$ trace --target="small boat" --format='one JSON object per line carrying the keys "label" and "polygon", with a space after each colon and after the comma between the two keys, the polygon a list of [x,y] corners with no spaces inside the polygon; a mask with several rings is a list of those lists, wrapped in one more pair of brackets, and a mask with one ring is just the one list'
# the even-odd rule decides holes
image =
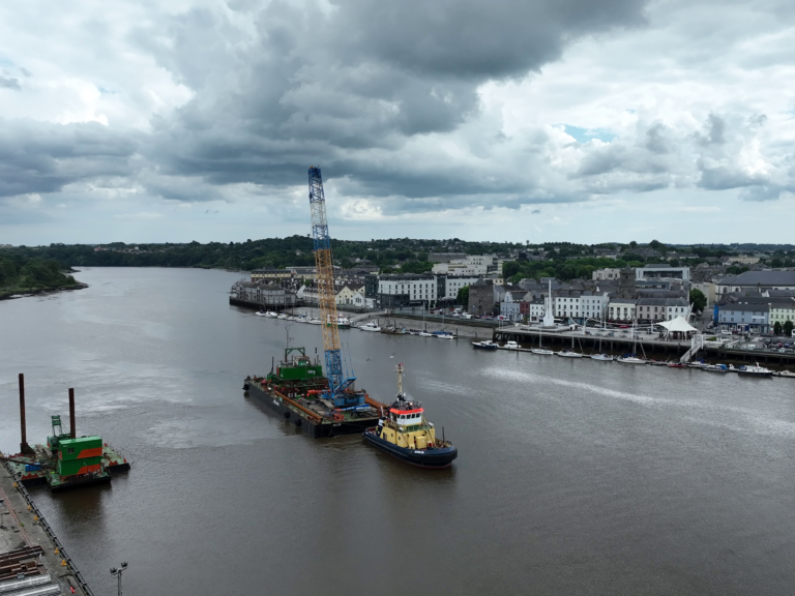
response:
{"label": "small boat", "polygon": [[778,373],[778,376],[782,377],[795,378],[795,373],[786,370]]}
{"label": "small boat", "polygon": [[471,342],[473,347],[473,348],[483,350],[496,351],[499,345],[490,340],[485,340],[483,341],[475,342]]}
{"label": "small boat", "polygon": [[667,366],[668,363],[664,361],[653,360],[649,360],[648,363],[653,366]]}
{"label": "small boat", "polygon": [[701,368],[707,372],[725,373],[729,373],[729,367],[724,364],[712,364]]}
{"label": "small boat", "polygon": [[306,323],[308,322],[308,318],[304,315],[300,315],[295,317],[295,321],[299,323]]}
{"label": "small boat", "polygon": [[616,358],[616,362],[631,364],[646,364],[646,361],[631,355],[625,355],[620,357]]}
{"label": "small boat", "polygon": [[422,330],[411,328],[410,327],[407,331],[408,334],[413,335],[420,335],[422,332]]}
{"label": "small boat", "polygon": [[756,365],[748,366],[742,366],[738,369],[737,373],[744,376],[755,377],[772,377],[773,371],[764,367],[759,366],[758,363]]}
{"label": "small boat", "polygon": [[533,354],[542,355],[554,355],[555,353],[554,351],[542,348],[532,348],[531,351]]}
{"label": "small boat", "polygon": [[691,362],[686,365],[690,368],[703,368],[709,364],[703,361],[698,361],[696,362]]}
{"label": "small boat", "polygon": [[315,325],[322,325],[322,321],[318,318],[310,318],[306,321],[308,324]]}
{"label": "small boat", "polygon": [[371,321],[367,323],[367,324],[359,326],[359,330],[365,331],[380,332],[381,330],[380,326],[379,326],[373,321]]}
{"label": "small boat", "polygon": [[457,448],[443,438],[440,440],[436,435],[434,425],[425,419],[423,406],[419,401],[407,400],[402,390],[402,375],[404,368],[402,363],[397,365],[398,383],[398,392],[395,400],[388,410],[388,416],[379,420],[378,426],[366,429],[363,433],[363,438],[370,444],[404,462],[421,468],[440,469],[450,467],[457,456]]}
{"label": "small boat", "polygon": [[420,331],[417,335],[424,337],[433,337],[435,336],[431,333],[426,331]]}
{"label": "small boat", "polygon": [[288,315],[285,313],[281,313],[277,315],[277,319],[279,319],[284,320],[288,318]]}
{"label": "small boat", "polygon": [[601,361],[613,361],[614,359],[613,357],[606,354],[592,354],[590,357],[591,359]]}
{"label": "small boat", "polygon": [[688,366],[686,363],[678,362],[669,362],[666,367],[673,368],[688,368]]}
{"label": "small boat", "polygon": [[[346,317],[342,316],[338,316],[337,321],[337,329],[351,329],[351,324],[350,320]],[[331,322],[329,319],[326,325],[328,327],[331,327]]]}
{"label": "small boat", "polygon": [[257,316],[267,316],[267,313],[264,311],[258,311],[254,314]]}
{"label": "small boat", "polygon": [[456,338],[453,334],[449,333],[441,333],[439,334],[435,334],[435,335],[438,339],[451,340],[455,339]]}
{"label": "small boat", "polygon": [[277,318],[279,314],[273,311],[267,311],[265,315],[266,317],[273,318]]}
{"label": "small boat", "polygon": [[557,355],[561,357],[572,358],[581,358],[584,356],[580,353],[576,352],[565,349],[557,353]]}
{"label": "small boat", "polygon": [[503,347],[503,349],[512,350],[519,350],[520,348],[519,344],[516,342],[512,340],[508,341],[507,341]]}

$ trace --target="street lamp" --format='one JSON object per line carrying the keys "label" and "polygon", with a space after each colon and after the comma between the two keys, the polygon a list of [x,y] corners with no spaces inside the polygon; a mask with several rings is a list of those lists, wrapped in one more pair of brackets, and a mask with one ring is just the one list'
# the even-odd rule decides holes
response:
{"label": "street lamp", "polygon": [[118,596],[122,596],[122,572],[127,568],[128,564],[127,562],[122,562],[119,568],[112,567],[110,570],[111,575],[117,576],[118,580]]}

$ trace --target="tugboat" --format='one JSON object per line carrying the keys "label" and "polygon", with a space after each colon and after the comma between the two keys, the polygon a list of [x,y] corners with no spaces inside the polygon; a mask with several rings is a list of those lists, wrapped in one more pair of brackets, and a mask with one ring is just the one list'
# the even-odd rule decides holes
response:
{"label": "tugboat", "polygon": [[398,379],[398,391],[395,402],[389,407],[388,416],[379,420],[378,426],[369,428],[364,431],[363,436],[366,441],[400,460],[418,467],[440,469],[449,467],[457,457],[457,448],[443,438],[439,441],[433,424],[427,421],[423,415],[424,411],[420,402],[407,400],[402,390],[402,377],[404,366],[401,362],[396,368]]}

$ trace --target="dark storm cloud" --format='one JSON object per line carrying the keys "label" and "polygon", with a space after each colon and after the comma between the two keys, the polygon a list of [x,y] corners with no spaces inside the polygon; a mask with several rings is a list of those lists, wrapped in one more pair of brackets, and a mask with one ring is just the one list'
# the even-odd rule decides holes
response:
{"label": "dark storm cloud", "polygon": [[49,193],[59,191],[67,184],[107,176],[131,176],[134,172],[130,162],[136,150],[136,144],[129,134],[111,130],[99,123],[86,123],[62,125],[21,120],[15,121],[0,120],[0,197],[34,193]]}
{"label": "dark storm cloud", "polygon": [[[213,185],[243,182],[273,185],[293,185],[309,163],[322,163],[337,177],[355,177],[363,192],[421,197],[464,193],[517,191],[516,185],[484,183],[461,166],[431,167],[426,163],[392,165],[388,161],[413,137],[454,131],[480,112],[477,87],[486,81],[519,78],[559,57],[565,46],[582,36],[643,23],[644,1],[610,0],[598,4],[585,0],[504,0],[486,3],[476,0],[411,1],[390,3],[361,0],[339,1],[326,13],[315,4],[297,5],[277,0],[260,9],[261,4],[238,0],[227,5],[254,19],[256,38],[240,32],[223,13],[197,9],[137,30],[133,42],[150,53],[182,83],[194,89],[194,98],[167,119],[157,122],[148,155],[169,176],[200,176]],[[385,156],[374,156],[373,150],[384,149]]]}
{"label": "dark storm cloud", "polygon": [[341,37],[348,61],[357,60],[363,55],[370,55],[399,69],[436,78],[457,78],[478,81],[522,76],[559,57],[565,44],[584,34],[603,31],[622,25],[636,25],[642,21],[643,3],[630,0],[611,0],[596,3],[585,0],[504,0],[497,2],[450,0],[406,0],[399,2],[375,2],[371,0],[351,0],[339,3],[339,13],[331,23],[346,34]]}

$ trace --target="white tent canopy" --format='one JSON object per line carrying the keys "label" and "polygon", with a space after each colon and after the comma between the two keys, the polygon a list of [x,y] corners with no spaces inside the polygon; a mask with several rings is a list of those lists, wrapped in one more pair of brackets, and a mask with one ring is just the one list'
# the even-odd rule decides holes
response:
{"label": "white tent canopy", "polygon": [[680,316],[672,320],[659,323],[655,323],[665,328],[670,332],[695,332],[698,330],[693,327],[686,321],[684,317]]}

